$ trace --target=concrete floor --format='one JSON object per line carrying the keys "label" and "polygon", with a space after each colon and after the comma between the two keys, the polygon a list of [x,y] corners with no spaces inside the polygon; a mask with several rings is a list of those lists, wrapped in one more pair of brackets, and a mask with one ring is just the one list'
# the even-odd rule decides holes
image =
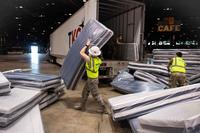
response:
{"label": "concrete floor", "polygon": [[[113,121],[110,115],[102,114],[96,112],[98,105],[90,95],[87,105],[87,110],[84,112],[78,111],[73,108],[80,100],[81,95],[81,91],[84,85],[85,81],[81,81],[78,85],[76,90],[72,91],[67,89],[64,96],[57,102],[46,108],[41,111],[45,132],[46,133],[81,133],[79,132],[88,133],[131,133],[130,128],[125,124],[114,122]],[[0,71],[4,71],[12,69],[19,69],[17,68],[26,69],[32,69],[33,72],[39,73],[54,74],[58,75],[60,67],[56,65],[48,63],[45,55],[39,55],[37,56],[29,54],[25,55],[0,55]],[[112,87],[103,85],[105,87],[100,87],[100,91],[106,103],[108,98],[116,96],[121,95],[121,94],[113,90]]]}

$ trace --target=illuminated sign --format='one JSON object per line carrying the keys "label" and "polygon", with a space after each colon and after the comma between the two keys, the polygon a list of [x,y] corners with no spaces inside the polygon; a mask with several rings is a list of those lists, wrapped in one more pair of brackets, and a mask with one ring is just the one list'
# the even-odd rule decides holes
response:
{"label": "illuminated sign", "polygon": [[160,32],[177,32],[181,31],[181,26],[179,23],[178,25],[176,21],[175,23],[174,17],[167,17],[163,20],[165,21],[162,21],[158,22],[158,26],[157,31]]}

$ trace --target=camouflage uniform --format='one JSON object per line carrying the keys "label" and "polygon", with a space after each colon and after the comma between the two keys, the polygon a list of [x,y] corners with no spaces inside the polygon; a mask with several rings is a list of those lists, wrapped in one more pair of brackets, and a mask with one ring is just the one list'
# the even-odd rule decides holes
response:
{"label": "camouflage uniform", "polygon": [[169,80],[170,84],[170,88],[173,88],[181,86],[187,85],[186,75],[183,73],[171,73],[170,78],[170,82]]}
{"label": "camouflage uniform", "polygon": [[90,91],[93,97],[103,109],[105,105],[105,104],[100,94],[99,95],[98,86],[98,82],[99,82],[97,78],[95,79],[88,78],[87,82],[86,83],[84,89],[83,87],[82,95],[82,99],[81,104],[83,105],[81,105],[84,110],[85,108],[85,107],[88,97],[90,93]]}
{"label": "camouflage uniform", "polygon": [[91,91],[91,93],[93,97],[98,103],[101,107],[101,109],[97,110],[97,111],[102,113],[106,111],[105,109],[105,105],[103,100],[101,96],[98,91],[98,84],[99,68],[102,62],[102,60],[98,57],[101,53],[100,49],[96,46],[92,46],[88,51],[89,51],[89,55],[88,56],[85,52],[87,47],[86,45],[85,48],[84,46],[80,52],[81,56],[85,59],[86,62],[85,66],[88,79],[84,88],[83,89],[82,94],[82,98],[80,106],[76,106],[75,108],[80,110],[85,110],[86,103],[89,95]]}
{"label": "camouflage uniform", "polygon": [[187,85],[187,81],[186,76],[185,74],[186,70],[185,68],[186,64],[182,57],[176,57],[172,58],[168,64],[168,71],[170,71],[171,72],[169,80],[170,88],[174,88],[182,86]]}

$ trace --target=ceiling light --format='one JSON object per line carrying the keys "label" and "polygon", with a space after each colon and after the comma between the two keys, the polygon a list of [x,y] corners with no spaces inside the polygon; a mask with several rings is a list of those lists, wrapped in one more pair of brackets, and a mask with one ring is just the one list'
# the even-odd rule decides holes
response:
{"label": "ceiling light", "polygon": [[28,36],[32,34],[28,33],[27,33]]}
{"label": "ceiling light", "polygon": [[61,24],[61,22],[56,22],[59,24]]}
{"label": "ceiling light", "polygon": [[20,17],[15,17],[16,20],[20,19],[18,18]]}
{"label": "ceiling light", "polygon": [[51,5],[55,5],[55,3],[51,3]]}
{"label": "ceiling light", "polygon": [[49,6],[49,3],[46,3],[46,6]]}
{"label": "ceiling light", "polygon": [[41,18],[45,17],[45,15],[41,14],[38,16]]}
{"label": "ceiling light", "polygon": [[53,27],[50,28],[53,29]]}
{"label": "ceiling light", "polygon": [[73,13],[69,13],[70,17],[72,14]]}
{"label": "ceiling light", "polygon": [[22,7],[24,6],[19,6],[20,9],[24,8]]}
{"label": "ceiling light", "polygon": [[44,29],[43,32],[46,32]]}
{"label": "ceiling light", "polygon": [[21,26],[21,24],[18,24],[18,26]]}

